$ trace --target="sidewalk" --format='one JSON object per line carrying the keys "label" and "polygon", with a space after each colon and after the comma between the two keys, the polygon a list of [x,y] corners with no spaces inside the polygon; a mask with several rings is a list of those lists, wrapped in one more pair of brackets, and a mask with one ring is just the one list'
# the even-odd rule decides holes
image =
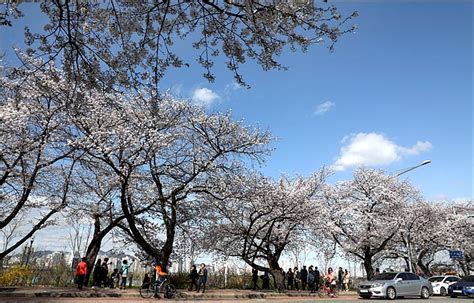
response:
{"label": "sidewalk", "polygon": [[[0,287],[0,298],[111,298],[115,297],[120,298],[135,298],[140,297],[139,289],[129,289],[123,290],[115,289],[87,288],[80,290],[73,288],[39,287]],[[286,293],[279,293],[272,291],[259,291],[231,289],[211,289],[204,293],[200,293],[185,291],[179,291],[183,294],[182,298],[189,299],[260,299],[282,297],[317,297],[317,294],[312,294],[307,291],[289,291]],[[355,296],[356,292],[342,292],[339,296]]]}

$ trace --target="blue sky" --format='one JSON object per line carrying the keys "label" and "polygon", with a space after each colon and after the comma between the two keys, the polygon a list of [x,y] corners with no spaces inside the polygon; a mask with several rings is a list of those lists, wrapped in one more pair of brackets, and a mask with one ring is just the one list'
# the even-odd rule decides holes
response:
{"label": "blue sky", "polygon": [[[343,12],[359,11],[360,15],[356,20],[359,28],[355,34],[348,34],[340,39],[333,54],[324,46],[314,46],[305,54],[287,52],[280,59],[290,70],[264,72],[252,62],[242,69],[251,89],[232,89],[232,75],[221,66],[216,65],[217,82],[211,85],[199,76],[203,73],[199,68],[170,71],[162,84],[163,88],[172,87],[184,97],[192,97],[196,89],[219,96],[208,106],[210,110],[223,111],[232,110],[236,118],[243,118],[249,123],[271,131],[278,139],[274,144],[275,150],[263,170],[266,174],[277,177],[282,172],[307,175],[325,165],[330,166],[343,156],[343,163],[364,163],[368,166],[382,168],[391,173],[416,165],[426,159],[431,159],[432,163],[404,175],[429,199],[473,198],[473,174],[472,73],[473,3],[468,1],[420,1],[354,2],[337,4]],[[353,166],[347,165],[330,177],[331,182],[350,178]],[[318,105],[329,110],[317,115]],[[340,154],[344,145],[346,153]],[[207,102],[213,97],[208,94]]]}
{"label": "blue sky", "polygon": [[[313,46],[305,54],[286,52],[280,59],[290,70],[265,72],[251,60],[241,70],[252,89],[235,88],[231,74],[223,64],[215,64],[216,83],[210,84],[202,77],[203,70],[192,60],[190,68],[169,70],[161,85],[162,89],[170,88],[179,95],[206,103],[209,111],[232,111],[236,118],[245,119],[246,123],[270,130],[277,139],[274,143],[275,150],[262,170],[265,174],[277,177],[282,173],[307,175],[323,166],[337,165],[338,169],[330,179],[331,182],[350,178],[354,166],[360,164],[381,168],[391,173],[417,164],[426,159],[431,159],[432,163],[405,175],[428,199],[473,198],[473,107],[472,72],[473,4],[469,1],[341,1],[336,3],[342,12],[347,14],[358,9],[360,16],[354,21],[360,26],[355,34],[347,34],[336,44],[334,53],[330,53],[325,45]],[[38,15],[27,9],[25,18],[15,21],[15,27],[0,30],[1,51],[7,51],[6,61],[13,61],[10,50],[13,45],[22,45],[22,29],[25,24],[37,25]],[[187,41],[178,44],[179,52],[190,59],[192,54]]]}

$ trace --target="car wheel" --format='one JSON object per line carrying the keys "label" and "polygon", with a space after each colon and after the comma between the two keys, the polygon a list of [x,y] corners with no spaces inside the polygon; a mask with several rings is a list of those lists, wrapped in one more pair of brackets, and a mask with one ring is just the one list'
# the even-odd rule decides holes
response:
{"label": "car wheel", "polygon": [[396,292],[395,288],[391,287],[389,287],[388,289],[387,287],[386,293],[386,297],[390,300],[394,300],[396,297]]}
{"label": "car wheel", "polygon": [[422,287],[421,292],[421,298],[424,299],[429,299],[430,293],[429,294],[429,289],[426,287]]}
{"label": "car wheel", "polygon": [[447,294],[447,292],[446,288],[442,287],[440,289],[440,295],[442,296],[446,296]]}

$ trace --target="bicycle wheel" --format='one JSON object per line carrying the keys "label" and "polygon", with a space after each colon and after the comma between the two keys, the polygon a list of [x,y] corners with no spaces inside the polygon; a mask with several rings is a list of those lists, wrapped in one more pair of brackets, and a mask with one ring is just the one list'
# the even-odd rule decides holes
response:
{"label": "bicycle wheel", "polygon": [[326,296],[326,290],[324,288],[320,288],[319,290],[318,288],[318,295],[321,299],[322,298]]}
{"label": "bicycle wheel", "polygon": [[139,292],[141,297],[144,298],[150,298],[154,296],[155,292],[155,284],[151,284],[153,285],[144,285],[140,288]]}
{"label": "bicycle wheel", "polygon": [[177,293],[176,289],[173,285],[169,284],[167,284],[165,290],[165,295],[164,293],[165,298],[173,298],[175,297]]}

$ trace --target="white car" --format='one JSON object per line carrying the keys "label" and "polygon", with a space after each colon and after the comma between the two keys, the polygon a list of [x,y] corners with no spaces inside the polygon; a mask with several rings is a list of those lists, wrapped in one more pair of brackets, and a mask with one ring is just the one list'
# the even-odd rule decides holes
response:
{"label": "white car", "polygon": [[428,279],[428,281],[432,283],[433,289],[433,294],[436,295],[441,295],[443,296],[447,295],[449,285],[450,285],[460,280],[462,278],[455,276],[433,276]]}

